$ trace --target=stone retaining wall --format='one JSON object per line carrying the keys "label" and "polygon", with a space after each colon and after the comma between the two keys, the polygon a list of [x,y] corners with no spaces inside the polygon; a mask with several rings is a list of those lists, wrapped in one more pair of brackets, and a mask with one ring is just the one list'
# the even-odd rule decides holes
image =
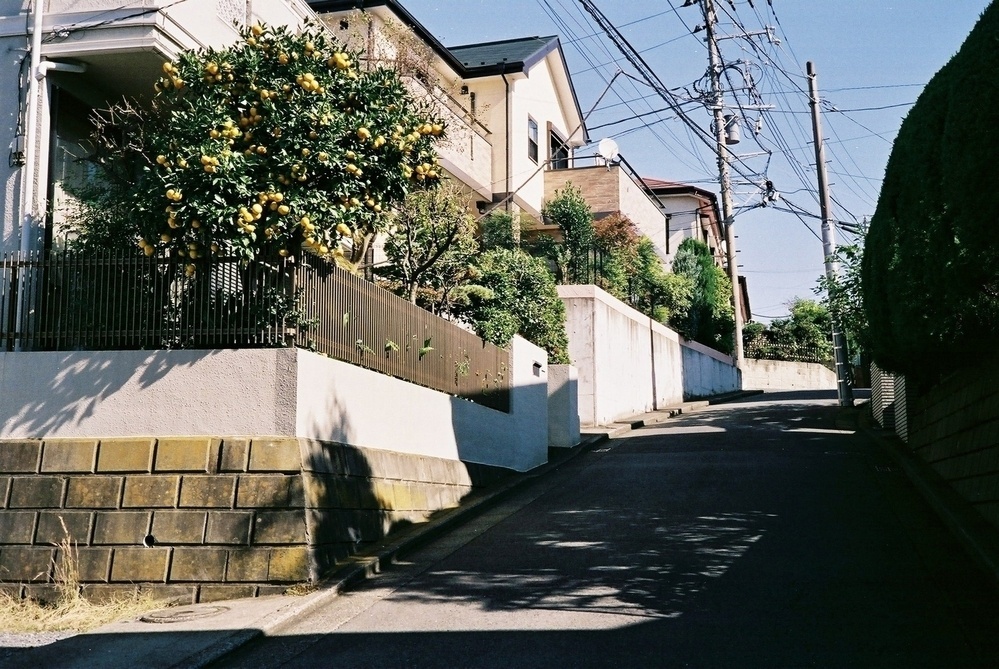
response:
{"label": "stone retaining wall", "polygon": [[[909,447],[945,479],[988,520],[999,529],[999,357],[993,357],[968,368],[957,371],[933,389],[917,393],[913,387],[900,402],[899,414],[907,415]],[[900,389],[896,383],[895,393]]]}
{"label": "stone retaining wall", "polygon": [[140,439],[0,440],[0,589],[43,599],[51,592],[60,543],[67,538],[76,545],[83,591],[91,598],[140,587],[162,598],[187,603],[276,593],[291,584],[315,581],[334,564],[399,527],[424,521],[435,511],[454,506],[477,485],[497,479],[507,470],[450,460],[295,438],[146,438]]}

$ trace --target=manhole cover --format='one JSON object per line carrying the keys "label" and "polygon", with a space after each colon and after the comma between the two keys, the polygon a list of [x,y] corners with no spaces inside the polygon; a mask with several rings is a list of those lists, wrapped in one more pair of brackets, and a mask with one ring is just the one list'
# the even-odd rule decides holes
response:
{"label": "manhole cover", "polygon": [[206,607],[183,607],[164,609],[152,612],[145,615],[140,618],[140,622],[151,623],[175,623],[186,622],[199,619],[211,617],[229,611],[229,607],[223,606],[208,606]]}

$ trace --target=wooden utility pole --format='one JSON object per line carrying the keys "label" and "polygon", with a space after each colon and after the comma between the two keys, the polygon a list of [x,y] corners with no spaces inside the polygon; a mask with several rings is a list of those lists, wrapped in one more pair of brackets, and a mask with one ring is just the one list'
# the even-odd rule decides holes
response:
{"label": "wooden utility pole", "polygon": [[[832,224],[830,197],[826,169],[824,146],[822,134],[816,73],[812,62],[808,61],[806,67],[809,84],[809,95],[815,147],[816,165],[822,222],[822,237],[826,277],[831,282],[838,278],[838,264],[835,258],[836,245]],[[837,381],[837,393],[839,406],[853,406],[852,390],[848,382],[847,367],[848,363],[845,338],[839,325],[837,315],[831,311],[832,333]]]}

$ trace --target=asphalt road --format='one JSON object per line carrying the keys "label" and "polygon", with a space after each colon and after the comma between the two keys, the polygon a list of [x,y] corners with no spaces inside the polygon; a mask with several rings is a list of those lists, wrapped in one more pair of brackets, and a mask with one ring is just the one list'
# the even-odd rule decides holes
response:
{"label": "asphalt road", "polygon": [[322,611],[248,647],[219,665],[230,667],[327,666],[350,667],[562,667],[601,666],[720,667],[999,667],[999,595],[876,442],[857,430],[829,394],[768,394],[716,407],[631,432],[573,460],[442,539],[413,554]]}

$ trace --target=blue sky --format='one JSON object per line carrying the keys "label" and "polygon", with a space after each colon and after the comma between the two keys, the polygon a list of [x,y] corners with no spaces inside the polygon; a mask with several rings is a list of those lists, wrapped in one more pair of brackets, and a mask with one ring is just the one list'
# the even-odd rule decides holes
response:
{"label": "blue sky", "polygon": [[[758,144],[750,127],[743,127],[744,140],[738,147],[746,183],[736,186],[736,206],[746,208],[736,217],[740,269],[748,278],[754,319],[764,321],[787,314],[786,304],[796,296],[813,297],[812,288],[824,268],[819,228],[813,152],[804,62],[813,60],[818,75],[835,218],[849,222],[873,215],[884,167],[900,122],[926,83],[957,50],[990,0],[769,0],[734,0],[735,10],[726,0],[717,0],[722,35],[751,34],[771,26],[779,45],[761,37],[722,39],[723,58],[739,67],[731,70],[734,85],[741,85],[741,71],[750,75],[764,105],[774,105],[765,112],[746,111],[747,122],[764,116]],[[447,46],[533,35],[559,34],[583,111],[590,109],[618,67],[634,72],[576,0],[401,0],[410,12]],[[578,154],[592,153],[599,138],[613,136],[626,159],[645,176],[693,183],[718,192],[714,157],[671,112],[652,113],[634,121],[626,118],[663,109],[666,105],[641,84],[619,77],[587,122],[595,146]],[[682,8],[683,0],[648,1],[596,0],[599,9],[615,24],[667,87],[684,96],[705,72],[708,54],[701,36],[690,33],[702,21],[698,5]],[[779,208],[797,210],[800,216],[771,208],[752,208],[761,201],[758,185],[766,177],[783,196]],[[684,106],[685,113],[701,127],[708,128],[709,113],[695,102]],[[769,148],[773,155],[750,155]]]}

